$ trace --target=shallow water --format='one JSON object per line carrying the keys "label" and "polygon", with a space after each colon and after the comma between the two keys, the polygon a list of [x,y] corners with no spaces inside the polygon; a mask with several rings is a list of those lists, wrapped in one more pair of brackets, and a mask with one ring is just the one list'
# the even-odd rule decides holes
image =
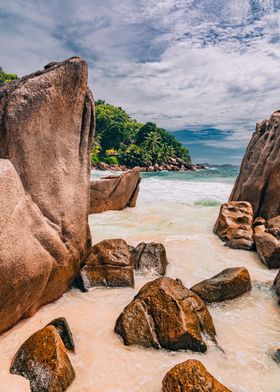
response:
{"label": "shallow water", "polygon": [[144,283],[155,278],[136,274],[136,289],[94,289],[88,293],[82,293],[76,290],[70,292],[57,302],[44,307],[31,319],[23,321],[0,338],[0,392],[29,391],[28,381],[21,377],[8,374],[11,359],[21,344],[34,332],[56,317],[65,316],[72,329],[76,345],[76,354],[70,357],[76,372],[76,379],[68,391],[73,392],[160,392],[162,379],[167,371],[176,364],[190,358],[200,359],[212,374],[234,392],[280,392],[280,369],[271,358],[271,353],[275,347],[279,347],[280,337],[280,309],[269,287],[277,272],[267,270],[260,262],[254,253],[226,248],[217,237],[212,234],[212,228],[219,210],[218,204],[226,200],[231,190],[233,178],[220,179],[211,182],[180,178],[179,173],[171,173],[167,176],[157,175],[146,175],[142,182],[137,207],[118,212],[108,212],[90,216],[90,222],[94,243],[106,238],[124,237],[130,244],[135,245],[141,241],[161,241],[166,246],[169,262],[167,275],[174,278],[179,277],[187,287],[232,266],[244,266],[249,269],[253,282],[253,290],[240,298],[219,304],[208,306],[216,327],[218,341],[225,354],[215,345],[209,342],[207,354],[187,352],[172,352],[124,346],[119,338],[113,331],[115,320]]}

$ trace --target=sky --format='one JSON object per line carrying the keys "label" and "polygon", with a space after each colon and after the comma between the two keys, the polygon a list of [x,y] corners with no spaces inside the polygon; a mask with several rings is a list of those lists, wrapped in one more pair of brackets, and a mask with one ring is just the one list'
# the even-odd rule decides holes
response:
{"label": "sky", "polygon": [[14,72],[22,76],[41,68],[51,61],[60,61],[72,56],[80,56],[86,59],[89,65],[89,82],[95,97],[124,108],[132,116],[141,122],[152,121],[172,132],[190,149],[193,161],[199,162],[239,164],[257,121],[269,117],[275,110],[280,109],[280,0],[91,0],[0,0],[0,64],[6,72]]}

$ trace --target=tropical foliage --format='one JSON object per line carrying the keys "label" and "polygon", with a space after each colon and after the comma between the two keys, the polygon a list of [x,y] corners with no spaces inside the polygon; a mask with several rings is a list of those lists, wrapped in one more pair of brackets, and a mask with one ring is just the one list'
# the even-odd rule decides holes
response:
{"label": "tropical foliage", "polygon": [[138,166],[146,166],[167,163],[170,158],[180,158],[190,163],[189,151],[180,144],[172,135],[152,122],[149,122],[143,125],[130,117],[121,107],[116,107],[101,100],[96,101],[96,131],[95,140],[91,152],[91,160],[94,165],[99,161],[105,162],[111,164],[123,164],[129,167]]}
{"label": "tropical foliage", "polygon": [[3,69],[2,68],[1,66],[0,69],[0,84],[5,83],[3,82],[7,82],[18,79],[18,76],[15,74],[9,74],[5,73]]}

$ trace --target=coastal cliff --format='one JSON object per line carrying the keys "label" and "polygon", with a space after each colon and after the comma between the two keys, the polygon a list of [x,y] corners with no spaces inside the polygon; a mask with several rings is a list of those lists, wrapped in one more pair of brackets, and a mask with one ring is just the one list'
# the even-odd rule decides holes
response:
{"label": "coastal cliff", "polygon": [[40,306],[55,300],[65,292],[79,271],[80,264],[87,256],[91,242],[88,225],[89,199],[89,174],[90,168],[89,155],[95,120],[93,98],[88,86],[88,78],[87,63],[76,56],[61,63],[50,63],[43,70],[24,77],[18,81],[3,84],[0,88],[0,189],[1,204],[0,219],[1,224],[0,241],[0,332],[7,330],[22,318],[32,316]]}

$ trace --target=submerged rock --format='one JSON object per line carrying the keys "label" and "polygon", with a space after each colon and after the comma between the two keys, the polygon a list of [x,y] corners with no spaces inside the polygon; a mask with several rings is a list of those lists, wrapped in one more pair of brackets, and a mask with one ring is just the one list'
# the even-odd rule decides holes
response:
{"label": "submerged rock", "polygon": [[75,351],[75,347],[73,337],[69,325],[67,321],[64,317],[60,317],[53,320],[48,324],[54,326],[58,332],[66,348],[71,351]]}
{"label": "submerged rock", "polygon": [[165,376],[162,383],[162,392],[231,392],[231,391],[214,378],[206,369],[200,361],[191,359],[179,364],[172,368]]}
{"label": "submerged rock", "polygon": [[276,111],[269,119],[257,124],[256,129],[248,146],[242,162],[241,169],[230,198],[231,201],[247,201],[251,203],[255,216],[261,216],[268,220],[280,214],[280,200],[279,196],[280,190],[280,178],[279,174],[280,160],[280,111]]}
{"label": "submerged rock", "polygon": [[140,345],[146,347],[163,348],[172,350],[189,349],[200,352],[204,352],[208,349],[203,339],[203,333],[207,334],[211,339],[215,340],[215,330],[211,316],[202,300],[195,294],[183,286],[182,282],[166,277],[157,279],[144,285],[133,300],[124,310],[116,321],[115,330],[123,339],[124,345]]}
{"label": "submerged rock", "polygon": [[240,296],[248,291],[252,289],[251,281],[249,273],[247,269],[243,267],[235,268],[229,268],[224,270],[218,274],[195,285],[191,289],[194,293],[198,295],[200,298],[209,303],[214,302],[218,302],[236,298]]}
{"label": "submerged rock", "polygon": [[168,262],[164,245],[160,243],[156,243],[152,242],[148,243],[141,242],[143,243],[138,244],[136,248],[133,248],[132,252],[134,260],[135,269],[144,272],[154,272],[160,275],[165,275]]}
{"label": "submerged rock", "polygon": [[12,362],[10,370],[11,373],[20,375],[26,378],[30,381],[30,388],[32,392],[61,392],[66,390],[71,384],[76,376],[62,340],[57,330],[54,326],[49,325],[33,334],[27,341],[25,341],[16,354]]}
{"label": "submerged rock", "polygon": [[94,107],[92,95],[88,87],[88,74],[86,62],[79,58],[72,58],[61,63],[56,63],[44,70],[0,86],[0,227],[0,332],[7,330],[22,318],[33,315],[40,306],[58,299],[67,289],[79,271],[81,262],[87,256],[91,243],[88,225],[89,187],[89,151],[94,130]]}
{"label": "submerged rock", "polygon": [[82,289],[87,290],[92,287],[97,286],[121,287],[126,286],[134,287],[133,260],[128,244],[123,239],[111,239],[102,241],[91,248],[90,254],[80,272],[80,280],[82,285]]}
{"label": "submerged rock", "polygon": [[221,206],[220,212],[218,218],[214,227],[214,233],[218,235],[226,245],[232,248],[236,248],[248,250],[252,250],[254,245],[253,236],[253,231],[252,227],[253,223],[253,211],[251,205],[247,202],[242,201],[238,202],[232,202],[226,203]]}
{"label": "submerged rock", "polygon": [[90,190],[90,213],[98,213],[110,210],[121,210],[127,207],[135,207],[137,198],[139,192],[140,174],[138,167],[119,176],[113,176],[105,177],[95,181],[91,181]]}

